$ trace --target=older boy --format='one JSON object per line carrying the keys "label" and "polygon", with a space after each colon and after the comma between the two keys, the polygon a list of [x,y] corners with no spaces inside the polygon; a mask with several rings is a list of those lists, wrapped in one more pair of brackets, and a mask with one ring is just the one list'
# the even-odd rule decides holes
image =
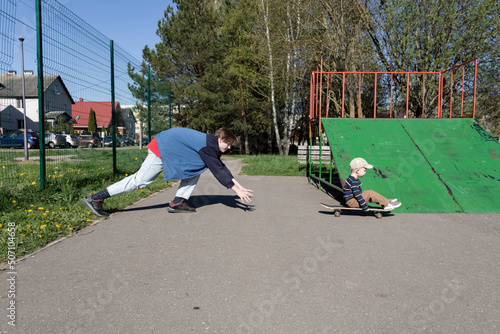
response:
{"label": "older boy", "polygon": [[250,203],[253,191],[245,188],[238,183],[220,159],[222,153],[226,152],[236,140],[235,134],[222,127],[213,134],[206,134],[192,129],[182,128],[172,128],[158,134],[148,145],[148,155],[137,172],[95,194],[89,195],[81,200],[94,214],[104,217],[109,215],[103,210],[102,203],[107,198],[145,187],[155,180],[158,175],[164,171],[164,181],[181,180],[180,184],[174,199],[169,204],[168,211],[174,213],[195,212],[196,210],[188,205],[187,202],[197,183],[201,174],[208,168],[222,185],[234,191],[243,202]]}
{"label": "older boy", "polygon": [[361,208],[365,211],[369,209],[367,202],[375,203],[381,205],[386,210],[391,210],[401,206],[401,202],[397,202],[397,199],[388,199],[374,191],[370,190],[362,191],[361,187],[362,183],[358,179],[366,174],[367,169],[373,168],[373,166],[367,163],[366,159],[360,158],[355,158],[350,162],[351,174],[347,179],[343,188],[343,196],[346,206],[353,208]]}

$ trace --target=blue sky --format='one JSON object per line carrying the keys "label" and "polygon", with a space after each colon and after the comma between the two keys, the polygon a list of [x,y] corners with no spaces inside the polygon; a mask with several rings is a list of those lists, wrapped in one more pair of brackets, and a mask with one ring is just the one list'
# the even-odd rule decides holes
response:
{"label": "blue sky", "polygon": [[172,1],[168,0],[149,0],[145,1],[131,0],[61,0],[59,2],[92,26],[124,49],[140,61],[142,60],[142,50],[146,44],[152,48],[160,41],[156,33],[158,21],[163,17],[164,11]]}
{"label": "blue sky", "polygon": [[[159,42],[159,38],[156,34],[158,22],[163,16],[164,12],[168,5],[172,4],[172,0],[149,0],[145,1],[129,0],[60,0],[59,2],[90,25],[134,57],[140,62],[142,58],[142,50],[146,44],[153,48],[155,44]],[[24,44],[25,70],[36,70],[36,34],[35,29],[36,25],[34,0],[18,0],[16,16],[18,20],[15,29],[15,50],[13,69],[20,72],[20,44],[17,39],[22,34],[25,39]]]}

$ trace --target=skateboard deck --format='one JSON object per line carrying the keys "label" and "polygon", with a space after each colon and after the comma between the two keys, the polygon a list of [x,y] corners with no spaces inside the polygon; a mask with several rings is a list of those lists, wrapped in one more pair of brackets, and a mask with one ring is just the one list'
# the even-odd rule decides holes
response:
{"label": "skateboard deck", "polygon": [[[354,210],[360,211],[364,211],[360,208],[352,208],[344,206],[338,205],[329,205],[322,203],[321,204],[322,206],[329,209],[332,209],[335,217],[340,217],[341,213],[341,211],[345,210],[346,211],[356,211]],[[386,210],[382,208],[369,207],[368,212],[373,212],[375,216],[377,219],[381,219],[383,217],[382,212],[389,212],[392,210]]]}

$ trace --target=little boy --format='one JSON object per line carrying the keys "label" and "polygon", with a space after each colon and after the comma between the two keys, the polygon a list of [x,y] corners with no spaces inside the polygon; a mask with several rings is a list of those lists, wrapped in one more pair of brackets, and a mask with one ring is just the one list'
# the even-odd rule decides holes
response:
{"label": "little boy", "polygon": [[355,158],[350,162],[351,174],[347,179],[343,188],[343,196],[346,206],[353,208],[361,208],[365,211],[369,209],[367,202],[375,203],[381,205],[386,210],[391,210],[401,206],[401,202],[397,202],[397,199],[388,199],[377,193],[371,190],[362,191],[361,187],[362,183],[357,179],[366,175],[366,170],[374,167],[368,163],[364,158]]}

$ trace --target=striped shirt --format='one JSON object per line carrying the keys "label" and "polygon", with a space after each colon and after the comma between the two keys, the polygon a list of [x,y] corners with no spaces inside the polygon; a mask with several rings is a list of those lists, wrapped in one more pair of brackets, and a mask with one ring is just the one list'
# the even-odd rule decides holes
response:
{"label": "striped shirt", "polygon": [[363,210],[367,210],[368,206],[365,200],[361,195],[362,191],[361,187],[362,183],[357,179],[351,175],[347,179],[343,188],[343,197],[345,202],[354,198],[357,200],[360,206]]}

